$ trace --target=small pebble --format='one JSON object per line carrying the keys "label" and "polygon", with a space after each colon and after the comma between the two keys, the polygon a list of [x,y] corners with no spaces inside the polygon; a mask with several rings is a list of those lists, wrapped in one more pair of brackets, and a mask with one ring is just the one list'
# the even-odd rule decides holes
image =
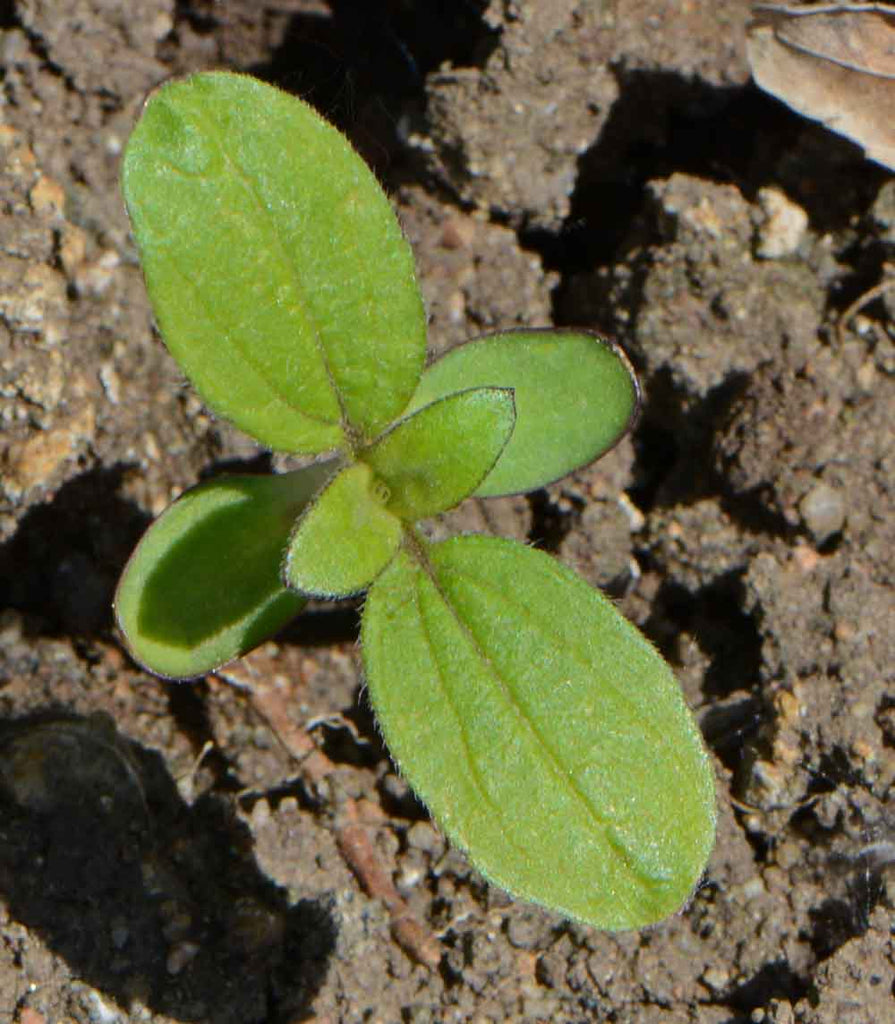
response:
{"label": "small pebble", "polygon": [[64,189],[59,183],[45,175],[41,175],[29,194],[30,203],[35,213],[56,217],[61,217],[64,211],[65,199]]}
{"label": "small pebble", "polygon": [[813,571],[820,562],[821,557],[809,544],[797,542],[792,551],[792,556],[794,561],[800,570],[806,573]]}
{"label": "small pebble", "polygon": [[758,198],[766,219],[758,231],[758,244],[755,251],[760,258],[775,259],[791,255],[796,252],[807,229],[808,217],[806,211],[792,201],[779,189],[772,187],[759,189]]}
{"label": "small pebble", "polygon": [[511,916],[507,923],[507,937],[511,945],[518,949],[530,950],[542,945],[549,933],[549,927],[546,922],[544,914],[538,910],[525,908]]}
{"label": "small pebble", "polygon": [[799,510],[803,521],[817,544],[822,544],[833,535],[839,532],[844,526],[846,515],[845,502],[842,493],[822,482],[814,486],[802,499],[799,505]]}
{"label": "small pebble", "polygon": [[122,1024],[123,1016],[115,1005],[105,1000],[98,991],[84,989],[81,996],[82,1004],[87,1012],[90,1024]]}
{"label": "small pebble", "polygon": [[179,975],[187,965],[195,958],[198,953],[200,948],[198,944],[190,941],[184,941],[176,944],[172,947],[168,955],[166,963],[167,972],[171,975]]}
{"label": "small pebble", "polygon": [[441,245],[445,248],[451,250],[470,247],[474,238],[476,228],[474,222],[467,218],[452,218],[445,221],[442,227]]}
{"label": "small pebble", "polygon": [[439,856],[444,852],[445,843],[442,837],[430,823],[422,821],[417,821],[407,830],[407,841],[409,846],[435,856]]}
{"label": "small pebble", "polygon": [[701,979],[706,986],[715,992],[721,992],[728,984],[730,979],[727,971],[720,967],[709,967],[703,974]]}
{"label": "small pebble", "polygon": [[256,832],[266,826],[271,818],[271,810],[268,801],[264,799],[259,799],[255,804],[251,812],[251,821],[252,829]]}

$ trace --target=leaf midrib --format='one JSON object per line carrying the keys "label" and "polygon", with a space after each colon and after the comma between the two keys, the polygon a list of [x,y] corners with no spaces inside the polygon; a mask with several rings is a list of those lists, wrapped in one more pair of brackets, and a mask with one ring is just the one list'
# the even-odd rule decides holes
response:
{"label": "leaf midrib", "polygon": [[346,439],[352,435],[353,427],[345,405],[344,398],[334,375],[319,324],[313,314],[297,267],[276,225],[276,221],[271,211],[258,191],[252,178],[239,164],[229,150],[216,122],[210,121],[200,111],[197,118],[206,124],[211,124],[216,135],[225,162],[246,190],[267,227],[267,234],[274,239],[283,262],[288,270],[295,293],[309,327],[330,388],[340,411],[342,432]]}
{"label": "leaf midrib", "polygon": [[[203,308],[206,317],[230,343],[249,368],[258,375],[274,396],[276,400],[281,402],[292,411],[319,425],[330,428],[340,425],[333,421],[325,419],[297,406],[282,392],[274,381],[270,380],[265,370],[252,357],[249,350],[238,340],[238,335],[229,327],[221,322],[206,298],[201,288],[175,257],[169,255],[169,261],[182,279],[194,292],[198,302]],[[209,403],[213,408],[216,403]],[[198,390],[202,390],[196,385]]]}
{"label": "leaf midrib", "polygon": [[[530,626],[558,647],[564,646],[581,668],[586,671],[593,670],[593,665],[586,655],[580,652],[565,639],[561,640],[534,617],[526,606],[514,601],[509,594],[455,567],[451,567],[449,571],[480,589],[495,594],[507,604],[524,615]],[[649,735],[651,740],[668,755],[679,772],[686,774],[686,766],[681,759],[678,748],[668,740],[667,735],[659,730],[647,720],[642,722],[644,729]],[[638,718],[642,718],[640,711],[620,688],[610,681],[606,681],[605,685],[611,690],[618,701],[623,704]]]}
{"label": "leaf midrib", "polygon": [[420,588],[424,575],[420,573],[415,575],[412,599],[424,638],[425,643],[430,652],[437,677],[439,688],[457,724],[461,740],[471,771],[473,783],[485,804],[491,808],[495,816],[501,823],[501,831],[506,844],[514,849],[524,862],[530,863],[530,858],[526,850],[518,845],[513,838],[505,812],[489,793],[476,762],[471,746],[465,721],[458,709],[454,692],[449,686],[434,644],[424,610]]}
{"label": "leaf midrib", "polygon": [[[616,852],[630,874],[635,877],[652,882],[633,860],[628,850],[613,837],[612,824],[603,817],[573,779],[563,769],[551,748],[519,703],[508,681],[504,678],[466,622],[460,615],[438,580],[436,570],[426,558],[419,563],[452,617],[488,673],[495,681],[506,702],[518,720],[535,740],[535,746],[546,766],[562,787],[567,787],[584,808],[586,815],[598,826],[608,846]],[[628,901],[619,899],[629,916],[632,910]]]}

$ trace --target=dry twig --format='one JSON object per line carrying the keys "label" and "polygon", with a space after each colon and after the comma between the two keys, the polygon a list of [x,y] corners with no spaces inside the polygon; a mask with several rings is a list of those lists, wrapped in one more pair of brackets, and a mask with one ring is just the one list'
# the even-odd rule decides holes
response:
{"label": "dry twig", "polygon": [[846,331],[849,323],[861,310],[874,300],[890,290],[895,289],[895,276],[885,278],[876,285],[867,290],[853,302],[849,306],[840,316],[837,325],[837,331],[840,343],[844,344]]}
{"label": "dry twig", "polygon": [[[440,944],[399,894],[371,839],[370,826],[362,822],[357,803],[351,796],[343,795],[334,802],[337,807],[334,824],[336,843],[347,864],[368,896],[382,901],[389,914],[393,938],[411,959],[434,970],[441,960]],[[316,745],[307,731],[295,725],[289,717],[285,696],[272,682],[272,673],[261,670],[257,663],[262,653],[255,652],[233,665],[217,671],[216,676],[247,694],[252,706],[274,735],[285,751],[300,767],[302,773],[318,792],[322,782],[334,774],[336,766]]]}

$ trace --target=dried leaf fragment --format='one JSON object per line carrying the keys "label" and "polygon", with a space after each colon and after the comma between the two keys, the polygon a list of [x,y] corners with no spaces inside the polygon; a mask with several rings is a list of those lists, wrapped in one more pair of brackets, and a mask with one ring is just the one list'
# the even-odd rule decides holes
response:
{"label": "dried leaf fragment", "polygon": [[802,5],[755,4],[747,42],[750,65],[757,84],[793,109],[861,145],[869,158],[895,170],[895,6],[868,2],[864,4],[824,4]]}

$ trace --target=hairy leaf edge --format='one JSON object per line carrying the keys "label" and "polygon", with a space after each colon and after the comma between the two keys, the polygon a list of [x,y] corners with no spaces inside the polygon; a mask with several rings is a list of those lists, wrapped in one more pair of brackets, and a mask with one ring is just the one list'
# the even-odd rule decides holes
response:
{"label": "hairy leaf edge", "polygon": [[[636,427],[642,411],[643,394],[639,379],[631,360],[618,342],[590,328],[572,327],[526,327],[522,326],[490,331],[459,342],[432,359],[423,370],[423,374],[434,365],[447,359],[468,345],[472,345],[508,334],[533,335],[548,335],[560,333],[572,333],[588,336],[595,342],[611,350],[627,371],[634,393],[634,404],[627,422],[611,445],[601,450],[589,461],[575,466],[558,476],[539,482],[536,486],[522,490],[502,492],[494,495],[478,495],[476,490],[473,495],[486,499],[491,498],[517,496],[548,487],[569,475],[592,464],[613,450]],[[499,387],[505,386],[496,384],[490,386]]]}

